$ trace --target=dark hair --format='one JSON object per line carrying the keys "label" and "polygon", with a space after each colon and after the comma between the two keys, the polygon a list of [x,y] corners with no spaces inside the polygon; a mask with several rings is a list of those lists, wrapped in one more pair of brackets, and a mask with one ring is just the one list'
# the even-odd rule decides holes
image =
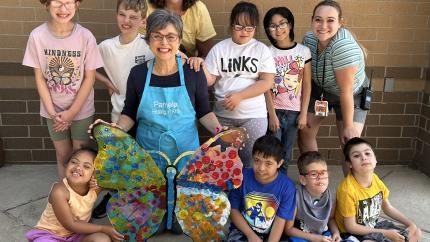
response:
{"label": "dark hair", "polygon": [[301,175],[303,175],[307,173],[307,166],[313,163],[326,163],[326,161],[321,154],[317,151],[307,151],[309,152],[305,152],[300,155],[297,162],[299,173]]}
{"label": "dark hair", "polygon": [[95,158],[97,155],[97,150],[94,149],[90,147],[89,147],[84,146],[79,149],[74,151],[73,152],[65,162],[66,165],[73,157],[74,157],[81,153],[85,153],[86,152],[92,154]]}
{"label": "dark hair", "polygon": [[135,12],[139,12],[140,10],[142,18],[144,18],[146,17],[147,7],[146,0],[118,0],[117,2],[117,6],[116,11],[118,12],[120,5],[123,4],[126,11],[127,10],[134,10]]}
{"label": "dark hair", "polygon": [[[166,0],[148,0],[148,2],[154,6],[156,8],[160,8],[164,9],[166,6]],[[182,9],[184,11],[185,11],[189,8],[193,6],[198,0],[183,0]]]}
{"label": "dark hair", "polygon": [[180,16],[170,11],[163,9],[157,9],[149,15],[147,19],[146,26],[146,34],[145,39],[149,44],[149,40],[151,33],[161,30],[165,28],[170,24],[174,27],[177,32],[180,39],[182,39],[183,31],[182,33],[183,28],[183,24]]}
{"label": "dark hair", "polygon": [[278,163],[283,159],[284,153],[281,141],[274,136],[272,135],[264,135],[256,140],[254,143],[252,151],[252,155],[259,154],[260,154],[265,158],[270,157],[274,158],[277,162]]}
{"label": "dark hair", "polygon": [[373,151],[374,148],[372,144],[366,140],[358,137],[354,137],[349,140],[348,141],[345,145],[343,149],[343,153],[344,155],[345,161],[350,161],[349,153],[352,148],[353,147],[360,144],[364,144],[368,145]]}
{"label": "dark hair", "polygon": [[[52,0],[39,0],[41,4],[46,5],[46,6],[49,5]],[[75,2],[81,2],[84,0],[75,0]]]}
{"label": "dark hair", "polygon": [[313,10],[312,18],[313,20],[316,10],[321,6],[329,6],[335,8],[338,12],[338,16],[339,22],[342,18],[342,10],[339,3],[333,0],[323,0],[316,5]]}
{"label": "dark hair", "polygon": [[272,8],[266,13],[264,17],[263,24],[265,31],[266,35],[271,43],[272,45],[276,46],[276,41],[271,35],[269,29],[268,29],[271,23],[271,20],[274,15],[280,15],[287,20],[291,28],[289,32],[289,35],[290,41],[294,41],[295,34],[294,33],[294,17],[291,11],[286,7],[275,7],[273,8]]}
{"label": "dark hair", "polygon": [[237,3],[233,8],[231,12],[230,19],[230,26],[232,26],[236,24],[239,24],[239,19],[242,14],[246,19],[247,19],[251,22],[250,23],[246,23],[254,26],[258,26],[259,20],[259,15],[258,10],[255,4],[249,2],[245,2],[244,1]]}

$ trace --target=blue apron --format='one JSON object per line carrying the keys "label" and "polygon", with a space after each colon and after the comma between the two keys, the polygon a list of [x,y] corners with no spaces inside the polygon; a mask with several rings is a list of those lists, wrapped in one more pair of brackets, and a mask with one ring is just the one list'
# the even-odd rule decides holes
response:
{"label": "blue apron", "polygon": [[[176,55],[176,59],[180,78],[180,86],[174,87],[158,87],[150,86],[151,75],[153,69],[154,59],[149,62],[145,85],[137,113],[137,121],[138,125],[136,138],[138,143],[146,150],[151,150],[164,152],[172,162],[182,153],[186,151],[195,151],[199,146],[198,132],[196,125],[196,113],[189,97],[185,84],[182,62],[180,56]],[[155,154],[153,158],[163,174],[166,174],[167,160]],[[177,170],[181,171],[187,160],[183,158],[176,166]]]}

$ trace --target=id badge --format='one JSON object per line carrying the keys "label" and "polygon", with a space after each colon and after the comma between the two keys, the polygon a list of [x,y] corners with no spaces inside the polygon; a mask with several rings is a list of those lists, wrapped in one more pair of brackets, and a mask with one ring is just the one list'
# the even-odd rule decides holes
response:
{"label": "id badge", "polygon": [[320,116],[324,117],[328,116],[328,102],[326,101],[320,100],[316,100],[315,102],[314,111],[315,109],[315,114],[316,116]]}

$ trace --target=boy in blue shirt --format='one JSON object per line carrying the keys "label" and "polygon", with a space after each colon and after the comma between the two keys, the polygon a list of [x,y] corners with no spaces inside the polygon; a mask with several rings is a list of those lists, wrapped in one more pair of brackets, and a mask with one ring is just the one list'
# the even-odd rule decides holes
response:
{"label": "boy in blue shirt", "polygon": [[283,162],[283,150],[282,145],[278,139],[273,136],[267,135],[258,138],[254,144],[252,152],[252,168],[247,168],[243,170],[243,181],[241,186],[230,193],[229,198],[231,205],[231,228],[228,236],[227,241],[279,241],[286,226],[293,227],[296,198],[296,191],[294,183],[285,175],[278,171]]}

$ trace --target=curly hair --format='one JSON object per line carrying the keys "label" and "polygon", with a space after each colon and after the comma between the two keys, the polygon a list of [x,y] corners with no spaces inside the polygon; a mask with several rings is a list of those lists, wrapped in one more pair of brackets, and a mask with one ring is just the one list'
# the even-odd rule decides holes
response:
{"label": "curly hair", "polygon": [[[49,5],[52,0],[39,0],[41,4],[45,5]],[[75,2],[81,2],[84,0],[75,0]]]}
{"label": "curly hair", "polygon": [[[148,0],[148,2],[156,8],[165,8],[166,6],[166,0]],[[198,0],[183,0],[182,9],[184,11],[185,11],[189,8],[193,6]]]}

